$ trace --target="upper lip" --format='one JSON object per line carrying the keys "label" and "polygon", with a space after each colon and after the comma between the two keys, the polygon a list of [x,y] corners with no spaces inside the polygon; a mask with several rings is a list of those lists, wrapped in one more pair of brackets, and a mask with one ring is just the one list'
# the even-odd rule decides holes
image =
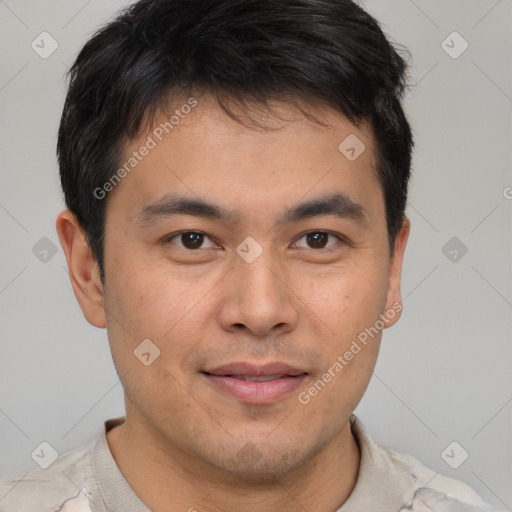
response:
{"label": "upper lip", "polygon": [[282,362],[273,362],[262,365],[253,364],[248,362],[234,362],[229,364],[223,365],[212,369],[204,370],[204,373],[221,376],[227,376],[232,375],[253,377],[264,376],[284,375],[293,376],[301,375],[308,373],[303,370],[297,368]]}

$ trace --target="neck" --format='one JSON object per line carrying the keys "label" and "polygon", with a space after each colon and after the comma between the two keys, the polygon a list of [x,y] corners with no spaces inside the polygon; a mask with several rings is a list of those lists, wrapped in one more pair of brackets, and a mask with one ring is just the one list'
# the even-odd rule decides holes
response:
{"label": "neck", "polygon": [[142,425],[132,425],[127,414],[126,422],[107,432],[107,439],[110,450],[123,475],[142,502],[153,512],[184,510],[191,512],[230,512],[235,509],[250,512],[262,512],[270,510],[290,511],[303,510],[314,512],[336,511],[346,501],[356,484],[360,461],[359,448],[347,423],[337,436],[317,454],[308,460],[298,469],[273,482],[257,483],[244,481],[232,473],[227,473],[193,458],[176,447],[162,449],[162,440],[148,432]]}

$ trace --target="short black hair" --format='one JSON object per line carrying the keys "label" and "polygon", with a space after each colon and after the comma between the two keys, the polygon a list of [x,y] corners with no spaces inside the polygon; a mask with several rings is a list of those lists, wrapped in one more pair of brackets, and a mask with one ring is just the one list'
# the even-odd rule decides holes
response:
{"label": "short black hair", "polygon": [[390,255],[394,250],[394,243],[404,221],[413,145],[412,133],[401,103],[406,84],[407,61],[400,54],[404,48],[388,40],[376,20],[353,0],[140,0],[124,10],[112,21],[96,32],[81,50],[69,72],[69,86],[59,129],[57,148],[61,180],[67,206],[75,216],[85,234],[103,280],[103,248],[106,201],[98,200],[94,192],[115,174],[124,142],[136,138],[144,122],[165,106],[173,94],[190,97],[195,90],[211,92],[225,111],[236,120],[226,103],[233,101],[245,109],[250,101],[269,107],[269,100],[287,101],[308,115],[300,106],[304,102],[324,105],[342,113],[356,126],[363,120],[370,124],[376,145],[377,172],[384,193]]}

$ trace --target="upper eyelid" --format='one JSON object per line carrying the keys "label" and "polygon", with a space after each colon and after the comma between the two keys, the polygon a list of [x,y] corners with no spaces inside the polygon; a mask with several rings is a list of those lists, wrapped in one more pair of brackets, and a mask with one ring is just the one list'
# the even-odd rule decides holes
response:
{"label": "upper eyelid", "polygon": [[[294,244],[303,237],[309,234],[314,233],[324,233],[333,236],[337,238],[339,242],[345,243],[346,241],[343,235],[336,233],[331,231],[318,229],[319,230],[309,230],[297,235],[293,242]],[[202,231],[194,230],[183,230],[170,235],[164,237],[164,242],[168,242],[172,239],[180,235],[187,233],[197,233],[205,236],[209,238],[216,244],[219,245],[215,238]]]}
{"label": "upper eyelid", "polygon": [[[346,243],[346,240],[344,236],[340,234],[331,231],[325,230],[309,230],[305,232],[304,232],[296,237],[295,241],[293,242],[294,244],[299,240],[308,234],[313,233],[324,233],[333,236],[337,238],[339,242]],[[334,248],[332,247],[328,247],[330,248],[326,248],[323,250],[328,250]]]}
{"label": "upper eyelid", "polygon": [[202,235],[203,235],[211,240],[216,244],[218,244],[214,237],[211,236],[204,232],[196,230],[184,230],[168,235],[163,238],[163,242],[170,242],[170,240],[176,237],[186,233],[196,233]]}

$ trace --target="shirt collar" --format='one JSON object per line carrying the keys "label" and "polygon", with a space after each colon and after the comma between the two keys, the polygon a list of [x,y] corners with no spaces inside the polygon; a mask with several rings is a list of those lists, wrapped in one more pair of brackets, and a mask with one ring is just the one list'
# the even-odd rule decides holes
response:
{"label": "shirt collar", "polygon": [[106,435],[109,430],[121,424],[125,421],[125,417],[118,417],[104,422],[101,428],[95,445],[92,452],[92,465],[93,471],[99,486],[100,492],[109,512],[151,512],[137,496],[128,483],[121,472],[109,448]]}
{"label": "shirt collar", "polygon": [[353,512],[367,510],[396,512],[412,498],[411,490],[415,488],[416,478],[402,462],[393,458],[388,450],[373,440],[361,421],[353,413],[350,419],[351,430],[360,450],[360,466],[356,485],[346,502],[336,512]]}

